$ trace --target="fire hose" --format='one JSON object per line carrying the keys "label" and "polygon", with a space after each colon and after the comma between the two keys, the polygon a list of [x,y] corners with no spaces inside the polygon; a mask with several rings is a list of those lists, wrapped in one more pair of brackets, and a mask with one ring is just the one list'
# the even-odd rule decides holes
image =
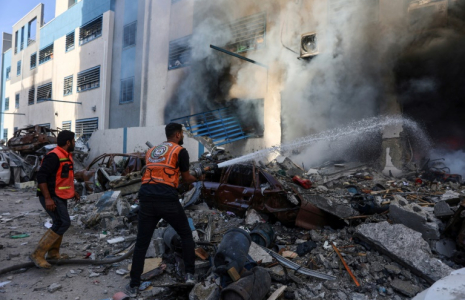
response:
{"label": "fire hose", "polygon": [[[128,252],[120,257],[115,258],[111,259],[96,260],[86,259],[62,259],[58,260],[56,259],[48,261],[49,263],[59,265],[77,264],[78,265],[94,265],[111,264],[119,262],[132,256],[134,251],[133,242],[128,248],[132,247]],[[36,265],[32,262],[27,262],[29,263],[24,263],[16,265],[11,266],[0,270],[0,276],[6,273],[24,268],[30,268]]]}

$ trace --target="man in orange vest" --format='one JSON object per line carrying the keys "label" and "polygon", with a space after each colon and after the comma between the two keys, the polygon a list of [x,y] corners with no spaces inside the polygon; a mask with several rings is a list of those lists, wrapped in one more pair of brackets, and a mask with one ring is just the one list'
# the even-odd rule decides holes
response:
{"label": "man in orange vest", "polygon": [[50,268],[51,266],[45,259],[46,253],[48,259],[59,259],[63,258],[59,252],[63,236],[71,224],[67,208],[67,199],[73,198],[79,202],[80,196],[74,191],[74,183],[73,160],[71,154],[75,146],[74,133],[70,131],[64,130],[59,133],[57,139],[57,147],[46,155],[37,174],[38,188],[38,195],[41,204],[52,219],[53,223],[52,227],[45,232],[36,248],[30,256],[30,258],[38,268]]}
{"label": "man in orange vest", "polygon": [[154,231],[158,223],[162,218],[170,224],[181,237],[183,258],[185,266],[186,278],[186,283],[194,284],[195,260],[194,243],[187,217],[180,203],[177,189],[180,175],[184,183],[189,184],[198,180],[189,173],[189,156],[187,150],[182,147],[183,141],[182,124],[170,123],[164,128],[167,140],[159,145],[148,150],[146,154],[146,169],[142,178],[142,183],[139,193],[139,199],[140,207],[138,217],[138,233],[133,256],[130,275],[131,281],[126,287],[126,291],[131,298],[136,296],[141,280],[146,253]]}

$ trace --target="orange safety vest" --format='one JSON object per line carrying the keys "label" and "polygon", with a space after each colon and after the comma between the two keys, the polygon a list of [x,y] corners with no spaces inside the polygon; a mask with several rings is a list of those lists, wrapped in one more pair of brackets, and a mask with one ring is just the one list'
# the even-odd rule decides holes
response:
{"label": "orange safety vest", "polygon": [[54,153],[58,156],[59,160],[59,167],[56,174],[55,179],[55,194],[60,198],[65,199],[69,199],[74,197],[75,190],[74,189],[74,180],[73,161],[72,156],[61,147],[57,146],[57,147],[48,153]]}
{"label": "orange safety vest", "polygon": [[179,153],[183,148],[177,144],[172,142],[165,142],[148,150],[146,156],[146,169],[142,178],[142,184],[155,184],[162,183],[177,188],[179,184],[179,176],[180,170],[178,164],[178,157]]}

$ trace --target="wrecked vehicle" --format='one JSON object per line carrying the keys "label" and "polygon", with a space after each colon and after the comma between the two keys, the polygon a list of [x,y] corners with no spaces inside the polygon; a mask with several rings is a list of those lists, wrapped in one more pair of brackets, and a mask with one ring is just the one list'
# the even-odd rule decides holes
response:
{"label": "wrecked vehicle", "polygon": [[140,172],[145,165],[145,157],[143,153],[117,154],[107,154],[105,153],[95,158],[85,169],[75,172],[75,178],[77,182],[83,183],[87,192],[96,192],[105,191],[109,189],[117,190],[121,190],[124,195],[137,192],[140,187],[141,181],[141,177]]}
{"label": "wrecked vehicle", "polygon": [[22,155],[27,154],[31,154],[42,147],[48,144],[56,144],[57,140],[57,136],[58,130],[51,129],[47,127],[38,125],[32,125],[15,131],[13,137],[7,141],[7,145],[11,151],[19,151]]}

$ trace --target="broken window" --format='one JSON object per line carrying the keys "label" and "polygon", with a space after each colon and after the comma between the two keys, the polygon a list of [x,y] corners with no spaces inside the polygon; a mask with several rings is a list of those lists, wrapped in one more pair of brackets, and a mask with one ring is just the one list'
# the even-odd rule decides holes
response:
{"label": "broken window", "polygon": [[53,43],[39,51],[39,65],[52,59],[53,57],[53,52],[54,48]]}
{"label": "broken window", "polygon": [[62,130],[66,130],[71,131],[71,121],[63,121],[62,124]]}
{"label": "broken window", "polygon": [[9,80],[10,79],[11,67],[7,67],[6,70],[6,80]]}
{"label": "broken window", "polygon": [[100,16],[80,27],[80,31],[79,38],[80,45],[82,45],[91,41],[101,36],[102,34],[102,22],[103,16]]}
{"label": "broken window", "polygon": [[31,87],[28,93],[28,105],[33,105],[34,103],[35,91],[35,87]]}
{"label": "broken window", "polygon": [[80,92],[96,88],[98,88],[100,83],[100,66],[97,66],[90,69],[78,73],[77,78],[77,92]]}
{"label": "broken window", "polygon": [[137,23],[135,22],[132,23],[124,26],[123,41],[123,48],[129,47],[135,45],[136,43],[136,27]]}
{"label": "broken window", "polygon": [[246,187],[253,187],[253,170],[252,166],[248,165],[235,165],[231,167],[231,170],[228,177],[227,183],[231,185]]}
{"label": "broken window", "polygon": [[237,53],[263,48],[265,45],[266,19],[266,12],[260,13],[245,17],[237,20],[229,24],[230,31],[232,36],[231,41],[224,47],[228,50]]}
{"label": "broken window", "polygon": [[35,42],[36,38],[36,27],[37,19],[35,18],[29,22],[28,25],[28,37],[27,44],[28,46],[33,43]]}
{"label": "broken window", "polygon": [[134,79],[132,76],[131,78],[123,79],[121,82],[121,94],[120,103],[124,103],[131,102],[133,101],[134,87]]}
{"label": "broken window", "polygon": [[9,109],[9,97],[5,98],[5,111],[8,111]]}
{"label": "broken window", "polygon": [[73,82],[73,75],[69,76],[64,78],[64,89],[63,94],[64,96],[72,94]]}
{"label": "broken window", "polygon": [[169,46],[169,61],[168,70],[170,70],[188,66],[190,62],[191,53],[191,49],[190,44],[191,35],[174,40],[170,41]]}
{"label": "broken window", "polygon": [[76,120],[75,130],[76,136],[77,137],[81,137],[85,140],[89,139],[93,132],[97,130],[98,128],[98,118],[91,118],[89,119],[84,119]]}
{"label": "broken window", "polygon": [[52,82],[48,83],[38,87],[37,92],[37,103],[43,102],[47,100],[52,98]]}
{"label": "broken window", "polygon": [[19,103],[20,95],[19,93],[15,95],[15,109],[18,109],[19,107]]}
{"label": "broken window", "polygon": [[30,60],[30,68],[31,70],[35,68],[37,63],[37,54],[36,52],[32,54]]}
{"label": "broken window", "polygon": [[17,61],[17,75],[18,77],[21,73],[21,60]]}
{"label": "broken window", "polygon": [[72,32],[66,35],[66,43],[65,48],[66,52],[70,51],[70,50],[74,49],[75,45],[75,31],[72,31]]}
{"label": "broken window", "polygon": [[264,133],[264,99],[254,99],[248,100],[236,99],[232,99],[230,103],[231,112],[238,118],[242,128],[243,132],[250,136],[255,137],[262,137]]}

